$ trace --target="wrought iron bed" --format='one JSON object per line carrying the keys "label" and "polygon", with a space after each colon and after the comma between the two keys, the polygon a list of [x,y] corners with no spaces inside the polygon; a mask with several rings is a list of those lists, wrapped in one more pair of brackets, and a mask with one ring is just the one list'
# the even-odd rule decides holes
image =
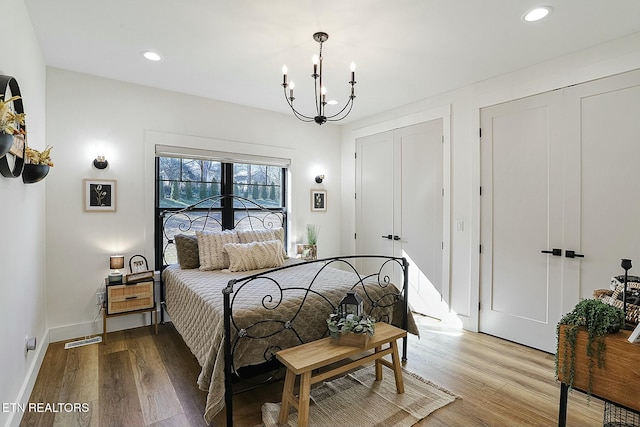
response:
{"label": "wrought iron bed", "polygon": [[[335,295],[343,295],[346,289],[356,290],[364,299],[367,313],[381,321],[392,322],[405,330],[409,330],[409,312],[407,298],[409,264],[405,258],[370,255],[353,255],[286,264],[280,267],[233,277],[222,290],[223,317],[224,397],[227,425],[233,426],[232,398],[234,391],[234,385],[238,379],[246,380],[252,373],[247,374],[241,359],[245,348],[259,346],[264,365],[277,364],[275,353],[286,346],[293,346],[327,336],[326,323],[324,329],[316,327],[314,333],[303,330],[306,325],[305,311],[318,310],[327,314],[335,312],[339,299]],[[236,196],[225,195],[210,197],[183,209],[163,212],[160,216],[162,234],[156,243],[162,261],[161,270],[165,269],[172,260],[166,256],[172,252],[175,234],[193,233],[198,230],[249,229],[269,230],[286,225],[286,213],[263,207],[250,200]],[[233,224],[223,224],[220,218],[220,210],[234,206],[242,212],[235,215]],[[247,313],[246,297],[255,293],[258,288],[263,293],[251,310],[253,316],[248,320],[243,317]],[[350,281],[338,290],[327,291],[325,282],[334,280],[334,274],[340,274],[339,281],[346,277]],[[164,275],[161,273],[161,313],[163,321],[166,308]],[[402,288],[398,289],[391,281],[392,269],[402,274]],[[364,273],[360,272],[363,262],[376,264],[375,270]],[[403,342],[402,360],[406,362],[407,342],[406,337]],[[291,305],[289,295],[295,295],[295,306],[283,309],[286,304]],[[303,276],[307,278],[303,283],[297,280]],[[300,274],[301,269],[305,269],[305,275]]]}

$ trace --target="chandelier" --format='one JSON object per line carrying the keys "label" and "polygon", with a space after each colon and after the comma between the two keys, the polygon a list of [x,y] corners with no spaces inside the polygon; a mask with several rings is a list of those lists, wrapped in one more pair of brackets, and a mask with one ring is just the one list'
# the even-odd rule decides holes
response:
{"label": "chandelier", "polygon": [[[319,51],[319,55],[313,55],[313,72],[315,99],[315,116],[311,116],[305,115],[296,110],[293,104],[294,98],[294,90],[295,86],[293,81],[287,82],[287,74],[288,70],[285,64],[282,69],[283,75],[283,88],[285,97],[295,116],[302,121],[307,122],[314,122],[321,125],[328,121],[338,121],[347,117],[352,108],[355,97],[354,91],[355,79],[355,64],[351,62],[351,79],[349,83],[351,86],[351,91],[349,99],[342,109],[337,113],[329,116],[325,115],[325,107],[329,102],[326,101],[326,88],[323,84],[323,66],[322,45],[329,37],[327,33],[323,32],[317,32],[313,35],[313,39],[320,44]],[[290,91],[287,97],[287,87]]]}

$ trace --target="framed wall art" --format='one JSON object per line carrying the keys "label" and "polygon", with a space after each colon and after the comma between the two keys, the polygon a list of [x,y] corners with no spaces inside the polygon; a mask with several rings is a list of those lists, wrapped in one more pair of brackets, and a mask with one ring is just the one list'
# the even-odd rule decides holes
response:
{"label": "framed wall art", "polygon": [[116,180],[92,179],[83,179],[84,209],[85,212],[115,212],[117,207],[117,195]]}
{"label": "framed wall art", "polygon": [[311,212],[322,212],[327,210],[327,190],[311,190]]}

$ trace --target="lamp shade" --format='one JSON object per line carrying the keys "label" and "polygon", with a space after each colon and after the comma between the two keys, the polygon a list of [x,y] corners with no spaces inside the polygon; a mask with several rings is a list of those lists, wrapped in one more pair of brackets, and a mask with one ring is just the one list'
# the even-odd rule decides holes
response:
{"label": "lamp shade", "polygon": [[124,256],[120,255],[116,255],[114,256],[110,256],[110,269],[119,269],[124,268]]}

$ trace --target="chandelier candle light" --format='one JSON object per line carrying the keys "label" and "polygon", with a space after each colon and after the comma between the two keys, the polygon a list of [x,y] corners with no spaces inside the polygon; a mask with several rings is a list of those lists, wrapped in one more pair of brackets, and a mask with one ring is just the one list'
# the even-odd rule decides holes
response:
{"label": "chandelier candle light", "polygon": [[[327,33],[323,32],[317,32],[313,35],[313,39],[320,44],[319,55],[313,55],[313,73],[315,100],[316,114],[314,117],[305,115],[297,111],[293,105],[295,85],[293,81],[288,82],[287,77],[288,70],[285,64],[282,69],[283,75],[283,83],[284,95],[295,116],[299,119],[305,122],[314,122],[321,125],[328,121],[338,121],[347,117],[352,108],[355,97],[354,91],[355,79],[355,64],[351,62],[351,79],[349,83],[351,86],[351,91],[349,99],[342,109],[336,114],[328,116],[325,115],[325,107],[329,102],[326,101],[326,88],[323,84],[323,66],[322,45],[329,37]],[[290,90],[287,97],[287,89]]]}

